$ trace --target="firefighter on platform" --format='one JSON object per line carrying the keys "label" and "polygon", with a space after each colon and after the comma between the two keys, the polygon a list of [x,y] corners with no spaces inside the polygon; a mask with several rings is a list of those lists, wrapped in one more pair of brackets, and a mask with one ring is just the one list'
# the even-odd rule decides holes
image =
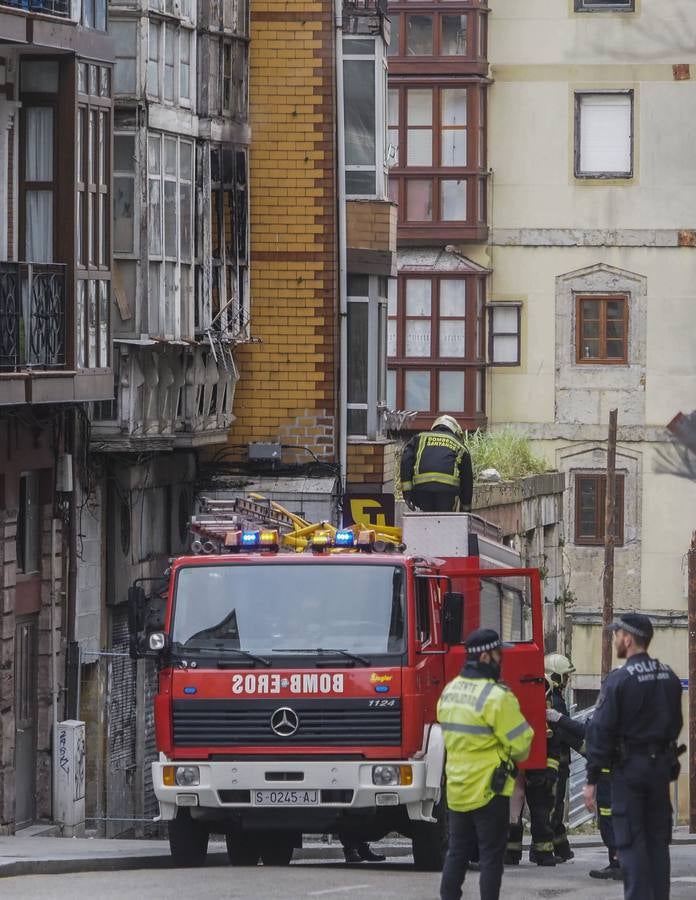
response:
{"label": "firefighter on platform", "polygon": [[653,635],[653,627],[648,616],[636,613],[626,613],[609,628],[615,631],[614,646],[618,658],[627,660],[625,665],[611,672],[604,682],[596,708],[586,732],[587,782],[583,792],[587,808],[593,809],[596,802],[596,786],[603,769],[611,768],[612,825],[620,862],[624,875],[624,897],[628,900],[667,900],[670,892],[670,868],[669,845],[671,837],[672,814],[669,791],[670,782],[679,776],[677,739],[682,727],[681,695],[682,691],[680,680],[668,666],[649,656],[647,650]]}
{"label": "firefighter on platform", "polygon": [[449,415],[442,415],[435,420],[431,430],[414,435],[403,450],[400,468],[401,485],[405,501],[412,509],[417,508],[425,512],[449,512],[470,508],[473,490],[473,476],[470,456],[463,442],[464,432],[455,419]]}
{"label": "firefighter on platform", "polygon": [[460,675],[446,686],[438,703],[438,718],[445,738],[449,842],[441,880],[441,900],[460,900],[462,886],[468,867],[478,848],[480,877],[479,885],[481,900],[497,900],[500,893],[510,797],[514,785],[515,764],[528,756],[533,736],[533,730],[522,715],[517,699],[511,691],[499,683],[503,646],[497,633],[490,629],[477,629],[466,638],[467,662]]}

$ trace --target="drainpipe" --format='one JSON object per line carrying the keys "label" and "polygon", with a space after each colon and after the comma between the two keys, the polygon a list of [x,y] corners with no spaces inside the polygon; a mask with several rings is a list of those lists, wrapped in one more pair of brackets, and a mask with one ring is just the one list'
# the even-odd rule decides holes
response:
{"label": "drainpipe", "polygon": [[54,514],[51,519],[50,597],[50,632],[52,727],[51,741],[53,748],[52,771],[52,819],[56,821],[57,783],[55,744],[57,732],[58,714],[58,670],[56,636],[56,599],[57,589],[56,556],[58,544],[57,537],[57,521]]}
{"label": "drainpipe", "polygon": [[335,8],[336,70],[336,101],[337,177],[337,228],[339,271],[338,287],[339,313],[339,388],[338,392],[339,412],[339,457],[341,492],[342,497],[345,492],[347,480],[347,406],[348,382],[347,277],[347,227],[345,173],[345,137],[343,63],[342,43],[343,29],[342,0],[334,0]]}

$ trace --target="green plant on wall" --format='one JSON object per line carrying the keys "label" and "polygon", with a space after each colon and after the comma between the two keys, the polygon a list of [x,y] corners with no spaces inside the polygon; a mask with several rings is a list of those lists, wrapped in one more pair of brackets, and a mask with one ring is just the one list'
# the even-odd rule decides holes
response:
{"label": "green plant on wall", "polygon": [[[478,429],[465,435],[465,444],[471,456],[475,482],[484,469],[495,468],[503,481],[512,481],[529,475],[540,474],[548,470],[549,466],[543,458],[534,454],[530,447],[528,439],[510,429],[488,432]],[[395,452],[395,495],[397,500],[403,499],[399,474],[401,454],[404,446],[398,445]]]}

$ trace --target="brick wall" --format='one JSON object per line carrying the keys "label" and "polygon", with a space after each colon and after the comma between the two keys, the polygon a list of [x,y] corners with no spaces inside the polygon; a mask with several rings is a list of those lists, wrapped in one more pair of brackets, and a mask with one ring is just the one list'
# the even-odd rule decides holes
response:
{"label": "brick wall", "polygon": [[347,466],[350,482],[357,484],[378,484],[383,485],[391,481],[394,475],[395,444],[391,442],[386,443],[349,443],[348,448],[348,455]]}
{"label": "brick wall", "polygon": [[376,200],[352,200],[347,203],[347,247],[353,249],[366,249],[385,252],[394,252],[396,247],[397,207],[394,203]]}
{"label": "brick wall", "polygon": [[[335,435],[337,314],[335,304],[337,276],[334,157],[334,42],[331,1],[301,2],[297,0],[258,0],[252,5],[250,91],[252,142],[250,158],[251,192],[251,333],[259,341],[237,350],[240,373],[234,411],[237,418],[230,435],[232,444],[265,439],[310,446],[319,457],[335,459]],[[308,461],[307,454],[298,453],[295,460],[284,455],[286,461]]]}

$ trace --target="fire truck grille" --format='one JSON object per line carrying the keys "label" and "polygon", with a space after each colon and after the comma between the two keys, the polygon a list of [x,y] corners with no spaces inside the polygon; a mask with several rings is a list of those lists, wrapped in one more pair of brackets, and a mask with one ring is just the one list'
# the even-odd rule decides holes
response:
{"label": "fire truck grille", "polygon": [[401,742],[401,702],[395,698],[392,706],[381,706],[382,700],[328,700],[285,699],[252,701],[246,700],[174,700],[173,705],[174,744],[179,747],[282,746],[398,746]]}

